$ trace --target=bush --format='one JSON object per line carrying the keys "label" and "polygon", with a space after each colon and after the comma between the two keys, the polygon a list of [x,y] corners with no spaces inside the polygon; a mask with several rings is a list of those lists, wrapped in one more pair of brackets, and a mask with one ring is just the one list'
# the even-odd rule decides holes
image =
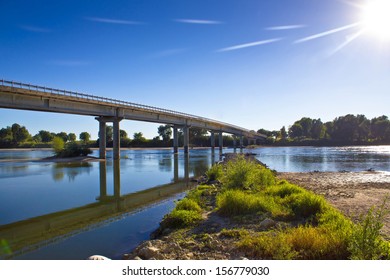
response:
{"label": "bush", "polygon": [[354,226],[349,247],[351,254],[351,259],[364,260],[386,259],[390,259],[390,247],[389,242],[385,241],[381,235],[380,232],[383,226],[383,220],[386,213],[385,208],[384,209],[386,199],[379,209],[371,208],[366,215],[360,217],[360,222]]}
{"label": "bush", "polygon": [[87,156],[87,155],[92,153],[92,150],[83,145],[81,145],[75,142],[70,142],[65,144],[64,148],[57,153],[56,151],[56,155],[58,157],[64,157],[62,158],[68,157]]}
{"label": "bush", "polygon": [[259,194],[254,194],[245,192],[241,190],[227,190],[217,196],[217,200],[216,202],[219,213],[223,215],[230,216],[248,214],[253,214],[261,212],[272,212],[275,205],[272,199],[269,199]]}
{"label": "bush", "polygon": [[186,198],[183,199],[176,203],[176,210],[185,210],[199,212],[199,214],[202,210],[198,203],[193,200]]}
{"label": "bush", "polygon": [[171,213],[165,216],[162,222],[162,227],[165,228],[169,228],[173,229],[187,227],[195,224],[201,220],[202,220],[202,218],[201,214],[197,211],[186,210],[182,210],[174,209]]}
{"label": "bush", "polygon": [[58,156],[63,152],[65,145],[65,143],[63,139],[59,137],[54,137],[52,142],[52,146],[56,155],[57,156]]}
{"label": "bush", "polygon": [[210,169],[206,171],[206,175],[209,181],[221,180],[224,174],[223,170],[223,166],[220,164],[214,164]]}
{"label": "bush", "polygon": [[243,156],[238,156],[238,157],[230,161],[226,164],[226,170],[222,180],[223,185],[227,188],[248,190],[251,189],[256,189],[258,190],[264,187],[269,186],[275,184],[275,178],[270,170],[260,165],[253,161],[245,159]]}

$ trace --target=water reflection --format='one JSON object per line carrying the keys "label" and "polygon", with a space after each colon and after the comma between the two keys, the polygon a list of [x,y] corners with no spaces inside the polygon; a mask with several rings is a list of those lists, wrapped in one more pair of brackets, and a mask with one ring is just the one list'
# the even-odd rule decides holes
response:
{"label": "water reflection", "polygon": [[[51,213],[4,225],[0,226],[0,240],[5,240],[11,249],[12,254],[0,251],[0,259],[12,259],[48,246],[54,243],[62,242],[80,233],[120,220],[129,213],[142,209],[174,196],[187,190],[190,186],[190,161],[188,156],[184,156],[184,178],[179,178],[179,159],[176,154],[170,162],[173,168],[173,178],[172,182],[129,194],[121,194],[121,160],[105,161],[98,162],[99,168],[99,195],[95,202],[66,210]],[[53,164],[52,175],[55,181],[61,180],[67,175],[72,182],[78,174],[85,172],[89,172],[93,165],[90,163],[69,163],[65,164]],[[106,175],[112,170],[112,185],[107,181],[111,176]],[[109,186],[113,186],[113,195],[108,189]],[[192,169],[197,169],[195,164]]]}
{"label": "water reflection", "polygon": [[85,173],[89,174],[94,166],[91,163],[87,162],[70,162],[66,163],[55,163],[53,166],[52,176],[54,181],[62,181],[66,175],[68,177],[69,181],[74,181],[77,175],[79,175],[83,173]]}

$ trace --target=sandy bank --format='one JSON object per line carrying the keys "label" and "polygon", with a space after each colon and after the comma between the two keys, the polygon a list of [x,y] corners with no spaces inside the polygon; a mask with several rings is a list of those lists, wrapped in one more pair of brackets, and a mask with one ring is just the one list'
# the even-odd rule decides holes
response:
{"label": "sandy bank", "polygon": [[[285,179],[290,182],[306,188],[318,194],[322,195],[335,207],[354,220],[358,218],[360,214],[366,213],[369,208],[373,206],[377,206],[381,205],[385,197],[390,195],[390,172],[363,171],[365,172],[320,172],[298,173],[278,173],[278,179]],[[383,233],[390,236],[390,215],[387,215],[383,229]],[[386,208],[390,209],[390,199]]]}

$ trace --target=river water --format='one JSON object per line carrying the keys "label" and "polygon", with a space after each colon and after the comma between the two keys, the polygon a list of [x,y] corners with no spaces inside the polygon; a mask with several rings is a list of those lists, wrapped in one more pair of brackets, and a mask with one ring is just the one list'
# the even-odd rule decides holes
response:
{"label": "river water", "polygon": [[[212,153],[210,149],[192,149],[188,157],[181,152],[175,156],[170,149],[145,149],[143,150],[121,150],[121,161],[113,161],[110,151],[106,162],[93,162],[57,163],[35,160],[53,155],[51,151],[44,150],[28,151],[0,151],[0,259],[84,259],[93,254],[100,254],[115,259],[120,259],[122,255],[136,246],[142,241],[148,239],[151,232],[156,229],[163,216],[174,208],[174,201],[181,198],[192,185],[191,178],[201,176],[207,168],[220,159],[218,151]],[[250,150],[260,160],[271,168],[281,172],[334,171],[360,171],[370,169],[381,171],[390,171],[390,146],[373,146],[369,147],[267,147]],[[224,149],[224,153],[234,151],[231,149]],[[97,150],[92,156],[97,156]]]}

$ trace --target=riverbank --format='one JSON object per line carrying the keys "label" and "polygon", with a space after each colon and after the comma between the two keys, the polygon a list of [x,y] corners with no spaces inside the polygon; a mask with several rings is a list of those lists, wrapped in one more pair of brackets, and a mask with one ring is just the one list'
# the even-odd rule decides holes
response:
{"label": "riverbank", "polygon": [[[214,181],[196,191],[200,195],[203,209],[199,222],[188,227],[173,229],[168,225],[172,219],[171,214],[165,217],[157,231],[152,235],[152,239],[141,244],[129,254],[124,255],[124,259],[177,259],[181,260],[198,259],[320,259],[341,259],[356,258],[356,249],[350,247],[350,240],[360,230],[339,212],[357,222],[360,214],[366,214],[370,207],[382,204],[384,197],[390,194],[390,174],[381,172],[323,172],[301,173],[277,173],[275,186],[268,186],[257,194],[243,198],[240,205],[233,205],[233,215],[227,215],[221,208],[221,193],[225,192],[220,182]],[[234,212],[243,205],[252,201],[258,206],[249,206],[242,212]],[[389,235],[389,216],[385,217],[383,233]],[[301,186],[310,192],[302,191],[297,187],[286,182],[285,180]],[[267,195],[266,199],[271,200],[270,204],[260,200]],[[261,207],[251,212],[250,207]],[[233,199],[242,194],[234,193]],[[339,229],[333,232],[335,223]],[[357,258],[370,258],[361,255]],[[195,195],[190,193],[190,198]],[[289,195],[295,199],[289,199]],[[292,204],[285,208],[288,203]],[[274,203],[281,203],[281,206]],[[245,189],[242,193],[247,193]],[[304,198],[300,198],[301,193]],[[233,200],[229,204],[234,204]]]}
{"label": "riverbank", "polygon": [[[344,214],[353,220],[356,221],[360,215],[365,214],[371,207],[381,205],[385,197],[390,197],[390,172],[367,171],[361,172],[318,172],[278,173],[277,177],[298,185],[314,192],[315,193],[325,197],[328,202],[338,209]],[[384,235],[390,236],[390,215],[386,215],[383,230]],[[390,209],[388,204],[387,209]]]}

